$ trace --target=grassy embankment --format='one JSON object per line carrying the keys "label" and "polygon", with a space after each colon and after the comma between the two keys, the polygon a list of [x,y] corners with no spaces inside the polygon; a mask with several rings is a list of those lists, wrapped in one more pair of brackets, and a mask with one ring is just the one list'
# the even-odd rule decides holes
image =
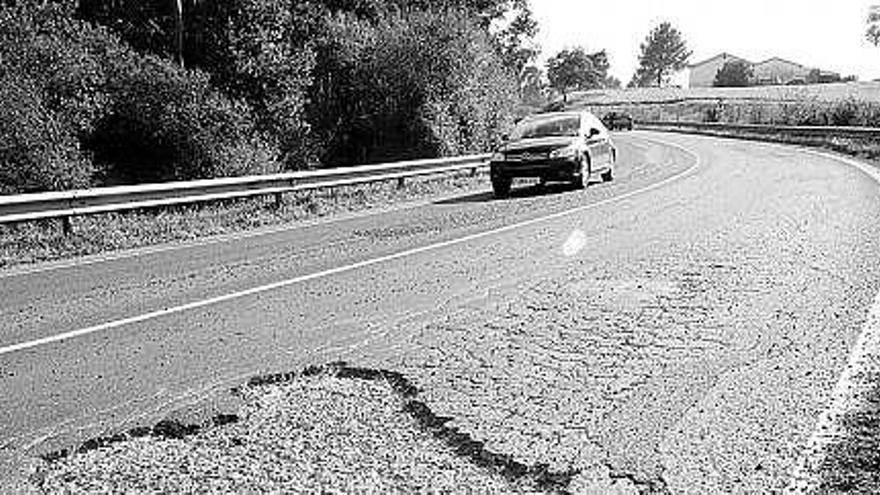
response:
{"label": "grassy embankment", "polygon": [[[577,93],[571,99],[571,107],[588,109],[600,116],[609,111],[624,111],[643,121],[717,122],[737,124],[759,124],[833,126],[857,126],[880,127],[880,83],[866,82],[800,86],[780,86],[737,88],[701,88],[689,89],[667,88],[644,88],[620,90],[600,90]],[[822,147],[875,162],[880,158],[880,144],[873,139],[815,138],[793,137],[788,135],[744,134],[740,132],[721,132],[712,134]]]}
{"label": "grassy embankment", "polygon": [[699,122],[714,121],[734,123],[783,123],[795,125],[831,125],[867,125],[880,126],[880,83],[865,82],[799,86],[771,86],[740,88],[641,88],[618,90],[597,90],[574,93],[570,99],[571,105],[578,108],[586,108],[600,115],[611,110],[625,111],[642,120],[676,120]]}

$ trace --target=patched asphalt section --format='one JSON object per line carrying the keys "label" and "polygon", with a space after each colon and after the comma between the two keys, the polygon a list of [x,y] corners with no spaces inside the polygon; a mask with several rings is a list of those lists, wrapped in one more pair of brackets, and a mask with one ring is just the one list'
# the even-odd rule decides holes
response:
{"label": "patched asphalt section", "polygon": [[489,451],[484,443],[450,425],[452,418],[437,416],[419,397],[419,391],[404,375],[392,371],[353,367],[342,362],[291,372],[257,377],[231,391],[242,403],[236,414],[216,414],[206,424],[189,424],[168,418],[154,425],[90,440],[74,448],[43,454],[39,467],[30,475],[31,488],[46,493],[110,492],[269,491],[324,491],[363,492],[462,491],[566,493],[576,472],[553,472],[547,464],[526,465],[510,455]]}

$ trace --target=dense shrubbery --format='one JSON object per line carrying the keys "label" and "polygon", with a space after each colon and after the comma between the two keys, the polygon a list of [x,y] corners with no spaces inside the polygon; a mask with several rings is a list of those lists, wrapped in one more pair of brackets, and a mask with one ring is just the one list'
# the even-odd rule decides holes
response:
{"label": "dense shrubbery", "polygon": [[880,103],[873,101],[867,101],[851,98],[834,101],[788,101],[784,102],[755,100],[751,101],[733,100],[712,101],[708,100],[664,103],[636,103],[594,107],[590,109],[599,115],[612,111],[620,111],[632,114],[637,120],[652,121],[713,122],[739,124],[767,124],[809,126],[855,126],[880,127]]}
{"label": "dense shrubbery", "polygon": [[[489,24],[523,2],[519,0],[458,0],[441,9],[427,1],[245,0],[184,2],[185,37],[179,54],[173,31],[177,26],[171,2],[155,0],[56,0],[52,2],[0,2],[0,96],[8,110],[0,115],[0,193],[66,189],[94,185],[203,178],[313,167],[318,164],[339,165],[483,151],[495,144],[510,121],[519,91],[513,73],[527,51],[517,51],[518,37],[529,29],[491,36]],[[186,69],[173,61],[183,59]]]}
{"label": "dense shrubbery", "polygon": [[441,15],[431,12],[417,12],[405,16],[398,13],[389,14],[375,22],[355,19],[348,15],[337,16],[330,24],[328,33],[319,49],[324,62],[316,74],[311,110],[317,133],[325,145],[322,161],[336,165],[443,155],[451,155],[482,151],[497,143],[501,130],[508,125],[516,100],[517,90],[506,70],[493,54],[488,36],[461,11],[445,11]]}
{"label": "dense shrubbery", "polygon": [[213,84],[226,93],[247,102],[254,110],[259,131],[281,150],[284,166],[289,169],[309,167],[316,162],[316,151],[305,112],[307,97],[316,63],[312,40],[319,35],[326,11],[306,2],[287,2],[276,0],[226,0],[200,3],[192,8],[188,16],[190,32],[184,56],[188,63],[210,73]]}
{"label": "dense shrubbery", "polygon": [[247,105],[231,101],[212,89],[206,75],[182,69],[156,57],[138,55],[106,30],[72,18],[68,9],[52,4],[41,7],[4,7],[0,12],[0,96],[9,109],[0,116],[0,187],[5,193],[63,189],[108,183],[202,178],[274,170],[274,152],[257,138]]}
{"label": "dense shrubbery", "polygon": [[4,67],[0,77],[0,101],[4,102],[4,111],[0,113],[0,194],[63,189],[88,185],[92,174],[92,168],[89,162],[80,154],[78,142],[70,127],[59,113],[48,108],[39,96],[39,85],[24,75],[16,74]]}
{"label": "dense shrubbery", "polygon": [[863,126],[880,127],[880,104],[851,99],[834,102],[824,102],[814,101],[775,103],[777,102],[744,102],[728,103],[720,108],[716,107],[708,108],[705,114],[715,121],[735,123],[829,126]]}
{"label": "dense shrubbery", "polygon": [[96,162],[105,165],[109,182],[133,183],[170,180],[184,180],[277,171],[274,150],[261,142],[255,134],[249,107],[243,103],[232,101],[211,89],[206,75],[182,70],[163,60],[148,55],[122,67],[108,80],[107,91],[112,100],[104,117],[97,121],[95,130],[85,142],[93,153]]}
{"label": "dense shrubbery", "polygon": [[0,117],[0,190],[6,193],[77,187],[89,184],[93,171],[90,162],[82,155],[78,138],[89,130],[90,123],[102,110],[105,101],[95,87],[102,82],[101,63],[89,52],[97,31],[86,26],[81,29],[68,19],[61,8],[47,8],[38,12],[21,7],[0,8],[0,100],[5,105]]}

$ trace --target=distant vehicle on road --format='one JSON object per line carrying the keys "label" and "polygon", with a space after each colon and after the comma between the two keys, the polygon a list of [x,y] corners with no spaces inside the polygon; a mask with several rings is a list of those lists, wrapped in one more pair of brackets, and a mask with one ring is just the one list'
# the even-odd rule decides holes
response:
{"label": "distant vehicle on road", "polygon": [[611,130],[619,129],[632,130],[634,121],[630,115],[620,112],[609,112],[603,116],[602,121],[607,128]]}
{"label": "distant vehicle on road", "polygon": [[565,110],[565,103],[561,101],[554,101],[546,105],[545,105],[542,111],[545,112],[560,112]]}
{"label": "distant vehicle on road", "polygon": [[514,178],[537,178],[543,183],[554,181],[572,182],[578,188],[586,188],[592,176],[598,174],[603,181],[612,181],[617,151],[603,123],[591,113],[584,111],[537,114],[526,118],[518,123],[506,143],[493,154],[490,165],[490,174],[495,197],[508,197]]}

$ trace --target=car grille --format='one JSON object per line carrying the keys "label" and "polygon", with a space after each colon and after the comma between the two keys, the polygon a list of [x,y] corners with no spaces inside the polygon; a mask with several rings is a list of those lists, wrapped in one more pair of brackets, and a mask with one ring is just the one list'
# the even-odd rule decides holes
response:
{"label": "car grille", "polygon": [[549,159],[549,152],[518,152],[516,153],[510,153],[506,155],[506,160],[513,162],[520,162],[541,161]]}

